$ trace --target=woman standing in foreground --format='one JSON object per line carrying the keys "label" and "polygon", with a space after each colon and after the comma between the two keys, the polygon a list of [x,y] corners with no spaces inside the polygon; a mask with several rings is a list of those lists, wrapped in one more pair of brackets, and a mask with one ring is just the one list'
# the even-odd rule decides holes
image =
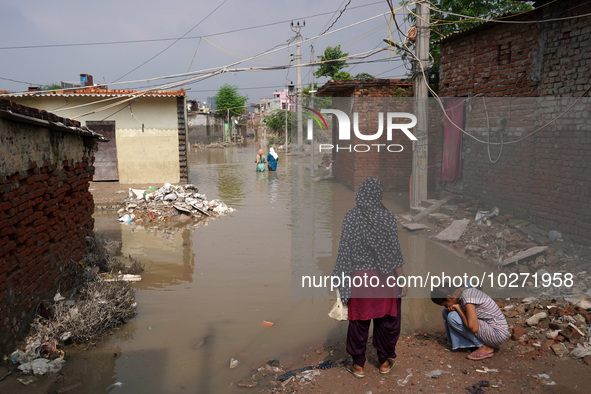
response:
{"label": "woman standing in foreground", "polygon": [[[373,319],[374,324],[373,337],[373,344],[378,353],[379,372],[383,374],[389,373],[393,366],[393,361],[396,357],[395,349],[400,334],[401,318],[401,297],[406,296],[406,287],[398,288],[391,285],[397,277],[404,275],[403,270],[404,261],[399,244],[396,219],[394,214],[386,209],[382,202],[383,188],[381,181],[375,178],[367,178],[356,193],[356,206],[345,214],[336,264],[332,272],[332,276],[351,277],[351,284],[346,283],[339,289],[343,303],[347,305],[349,325],[347,336],[347,352],[352,356],[353,365],[347,369],[357,378],[365,377],[364,365],[366,360],[365,356],[370,325]],[[379,279],[379,285],[363,287],[355,285],[363,282],[363,277]]]}

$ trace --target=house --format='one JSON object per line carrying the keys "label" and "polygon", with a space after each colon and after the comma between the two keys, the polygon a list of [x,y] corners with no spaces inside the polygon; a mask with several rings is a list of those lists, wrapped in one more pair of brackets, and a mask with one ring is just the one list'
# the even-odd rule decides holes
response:
{"label": "house", "polygon": [[591,3],[572,0],[559,0],[554,2],[536,2],[536,9],[526,13],[504,16],[501,23],[490,21],[449,35],[439,40],[441,52],[440,69],[440,97],[464,98],[464,129],[468,134],[461,135],[461,182],[464,195],[477,197],[488,204],[544,227],[561,231],[572,236],[591,240],[591,223],[588,212],[591,205],[591,98]]}
{"label": "house", "polygon": [[[335,178],[355,191],[367,177],[377,177],[382,180],[385,190],[391,191],[408,192],[410,183],[412,166],[412,141],[400,133],[393,134],[392,139],[388,140],[386,131],[382,133],[379,139],[373,141],[361,140],[357,135],[352,135],[350,143],[344,144],[339,140],[337,122],[332,121],[332,149],[321,149],[320,153],[331,154],[332,164],[332,173]],[[332,108],[343,110],[353,122],[353,114],[358,113],[358,128],[364,135],[375,134],[379,127],[379,116],[393,112],[413,112],[412,81],[397,79],[361,79],[359,80],[331,80],[317,90],[316,96],[332,96]],[[430,132],[428,159],[429,170],[428,185],[430,190],[435,190],[439,177],[437,165],[441,160],[441,129],[437,132]],[[440,124],[440,118],[431,123]]]}
{"label": "house", "polygon": [[57,114],[64,117],[78,120],[91,129],[102,134],[111,141],[100,146],[95,159],[96,170],[94,180],[117,181],[124,184],[141,183],[173,183],[186,182],[188,178],[185,92],[181,90],[175,91],[155,91],[115,90],[102,86],[86,86],[47,92],[33,91],[0,95],[20,104]]}

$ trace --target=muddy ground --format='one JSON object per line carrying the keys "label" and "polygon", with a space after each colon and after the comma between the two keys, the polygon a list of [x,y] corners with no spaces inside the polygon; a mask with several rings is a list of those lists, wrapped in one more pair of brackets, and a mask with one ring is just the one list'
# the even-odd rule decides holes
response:
{"label": "muddy ground", "polygon": [[347,360],[344,342],[325,344],[303,350],[301,356],[292,360],[280,360],[282,371],[274,372],[264,365],[261,371],[255,371],[236,385],[245,385],[256,380],[257,385],[249,390],[256,392],[349,393],[373,393],[390,391],[407,392],[427,392],[446,393],[477,392],[473,386],[484,383],[480,390],[485,393],[501,392],[508,393],[524,392],[561,393],[586,393],[591,382],[591,366],[582,361],[566,357],[559,358],[546,349],[521,346],[519,342],[510,340],[501,346],[501,350],[492,358],[480,361],[472,361],[465,358],[468,353],[463,351],[453,352],[447,349],[443,332],[432,333],[418,332],[401,336],[397,348],[397,357],[394,368],[387,376],[378,373],[375,352],[370,343],[368,347],[368,362],[365,367],[366,378],[357,379],[340,366],[324,370],[315,369],[309,372],[311,380],[306,379],[306,371],[283,383],[276,379],[285,372],[329,360]]}

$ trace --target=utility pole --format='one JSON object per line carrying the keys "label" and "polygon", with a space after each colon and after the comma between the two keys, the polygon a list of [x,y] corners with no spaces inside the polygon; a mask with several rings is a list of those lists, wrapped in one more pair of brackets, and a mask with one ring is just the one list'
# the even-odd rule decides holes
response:
{"label": "utility pole", "polygon": [[[315,90],[315,76],[314,71],[315,73],[315,68],[312,64],[311,69],[311,90]],[[311,50],[311,63],[313,64],[315,61],[315,57],[314,46],[312,45],[310,46]]]}
{"label": "utility pole", "polygon": [[417,126],[414,134],[418,140],[414,142],[413,151],[411,197],[410,206],[419,206],[421,201],[425,201],[427,197],[428,153],[428,106],[427,71],[429,64],[429,24],[430,12],[429,8],[424,1],[417,2],[417,24],[416,47],[415,55],[419,60],[415,59],[414,66],[415,81],[414,85],[415,105],[415,112],[417,116]]}
{"label": "utility pole", "polygon": [[301,26],[299,21],[295,25],[292,20],[291,25],[292,31],[296,31],[296,56],[297,78],[296,85],[297,83],[296,98],[297,124],[297,128],[298,148],[301,148],[303,143],[303,136],[302,113],[302,102],[301,69],[301,36],[300,31],[301,27],[305,27],[305,20]]}

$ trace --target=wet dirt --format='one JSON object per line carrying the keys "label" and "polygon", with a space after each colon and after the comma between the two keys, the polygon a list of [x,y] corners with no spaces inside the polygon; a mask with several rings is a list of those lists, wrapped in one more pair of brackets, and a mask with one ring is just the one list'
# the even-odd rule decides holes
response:
{"label": "wet dirt", "polygon": [[[376,352],[369,344],[368,349],[368,361],[365,367],[366,377],[358,380],[341,366],[325,370],[318,370],[310,382],[301,376],[284,384],[276,379],[277,374],[255,371],[250,375],[245,376],[243,381],[257,381],[257,386],[252,391],[260,392],[343,393],[410,392],[463,393],[473,392],[492,393],[496,392],[511,393],[587,393],[590,381],[589,374],[591,366],[567,357],[559,358],[547,352],[530,348],[525,353],[517,342],[510,341],[504,344],[494,357],[480,361],[467,360],[468,351],[451,351],[447,349],[445,335],[442,331],[430,331],[403,334],[398,343],[396,364],[389,374],[378,374]],[[309,365],[314,365],[329,359],[334,360],[347,359],[344,340],[326,342],[302,349],[299,356],[281,362],[282,370],[287,371]],[[478,387],[478,382],[487,381],[490,386]],[[468,391],[476,386],[483,391]]]}

